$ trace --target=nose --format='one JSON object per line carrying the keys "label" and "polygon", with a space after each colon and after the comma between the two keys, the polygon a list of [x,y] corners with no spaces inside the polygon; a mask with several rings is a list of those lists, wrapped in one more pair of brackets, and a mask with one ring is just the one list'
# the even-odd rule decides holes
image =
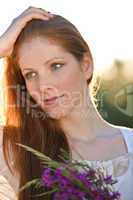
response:
{"label": "nose", "polygon": [[58,96],[57,86],[56,88],[54,81],[50,81],[50,78],[49,81],[47,77],[47,81],[43,76],[43,78],[39,80],[39,89],[40,91],[39,90],[41,97],[45,98],[43,99],[48,98],[55,96]]}

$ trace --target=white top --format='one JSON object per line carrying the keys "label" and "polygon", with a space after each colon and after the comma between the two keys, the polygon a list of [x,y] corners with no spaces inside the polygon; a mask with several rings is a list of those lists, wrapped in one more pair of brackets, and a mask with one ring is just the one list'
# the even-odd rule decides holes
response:
{"label": "white top", "polygon": [[95,168],[100,167],[104,168],[103,167],[107,170],[103,171],[108,174],[113,176],[118,182],[114,185],[114,188],[121,193],[121,200],[133,200],[133,130],[123,127],[118,128],[120,129],[123,136],[123,138],[127,148],[127,153],[123,155],[113,159],[105,161],[101,160],[95,161],[90,161],[86,160],[86,162]]}
{"label": "white top", "polygon": [[[105,168],[107,173],[111,175],[119,181],[115,184],[115,188],[121,193],[121,200],[133,200],[133,132],[131,129],[123,127],[119,127],[123,136],[123,138],[127,147],[127,153],[114,159],[105,161],[89,161],[85,161],[87,162],[94,167],[98,167],[101,166]],[[18,179],[11,175],[8,169],[5,164],[3,160],[0,160],[0,195],[3,194],[0,197],[0,200],[17,200],[16,194],[15,193],[17,192],[19,183],[18,184]],[[2,158],[3,159],[2,152],[0,152],[0,158]]]}

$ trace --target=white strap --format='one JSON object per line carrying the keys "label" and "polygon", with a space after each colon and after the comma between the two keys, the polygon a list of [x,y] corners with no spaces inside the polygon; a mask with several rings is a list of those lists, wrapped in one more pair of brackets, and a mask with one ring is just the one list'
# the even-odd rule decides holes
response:
{"label": "white strap", "polygon": [[127,144],[128,153],[133,153],[133,130],[129,128],[123,127],[119,129],[121,130],[121,131],[125,140],[126,146]]}

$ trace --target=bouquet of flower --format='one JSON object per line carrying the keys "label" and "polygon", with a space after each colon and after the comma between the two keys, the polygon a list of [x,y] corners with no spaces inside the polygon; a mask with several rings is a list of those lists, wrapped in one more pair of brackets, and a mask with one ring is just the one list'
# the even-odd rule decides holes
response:
{"label": "bouquet of flower", "polygon": [[52,194],[53,198],[51,199],[56,200],[92,200],[116,200],[120,199],[120,193],[117,191],[115,191],[113,186],[117,181],[113,179],[111,175],[105,175],[101,169],[101,168],[94,169],[88,165],[88,163],[80,161],[74,160],[68,162],[68,156],[66,152],[62,149],[61,148],[62,155],[60,155],[60,159],[61,158],[63,162],[58,162],[53,160],[49,157],[38,151],[31,148],[31,147],[20,144],[17,144],[20,146],[24,148],[34,154],[39,159],[40,159],[44,167],[41,177],[38,178],[31,181],[30,181],[23,186],[20,190],[21,191],[29,187],[34,185],[35,188],[39,188],[42,187],[48,189],[43,193],[35,195],[38,196],[42,196],[50,194]]}

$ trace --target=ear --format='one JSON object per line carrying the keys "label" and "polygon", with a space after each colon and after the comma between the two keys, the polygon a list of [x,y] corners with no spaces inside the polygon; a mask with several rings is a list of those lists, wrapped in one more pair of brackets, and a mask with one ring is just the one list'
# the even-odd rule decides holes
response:
{"label": "ear", "polygon": [[88,80],[91,76],[93,73],[93,69],[94,71],[93,66],[93,60],[91,56],[87,51],[86,54],[85,52],[82,60],[81,63],[81,68],[83,73],[84,73],[86,80]]}

